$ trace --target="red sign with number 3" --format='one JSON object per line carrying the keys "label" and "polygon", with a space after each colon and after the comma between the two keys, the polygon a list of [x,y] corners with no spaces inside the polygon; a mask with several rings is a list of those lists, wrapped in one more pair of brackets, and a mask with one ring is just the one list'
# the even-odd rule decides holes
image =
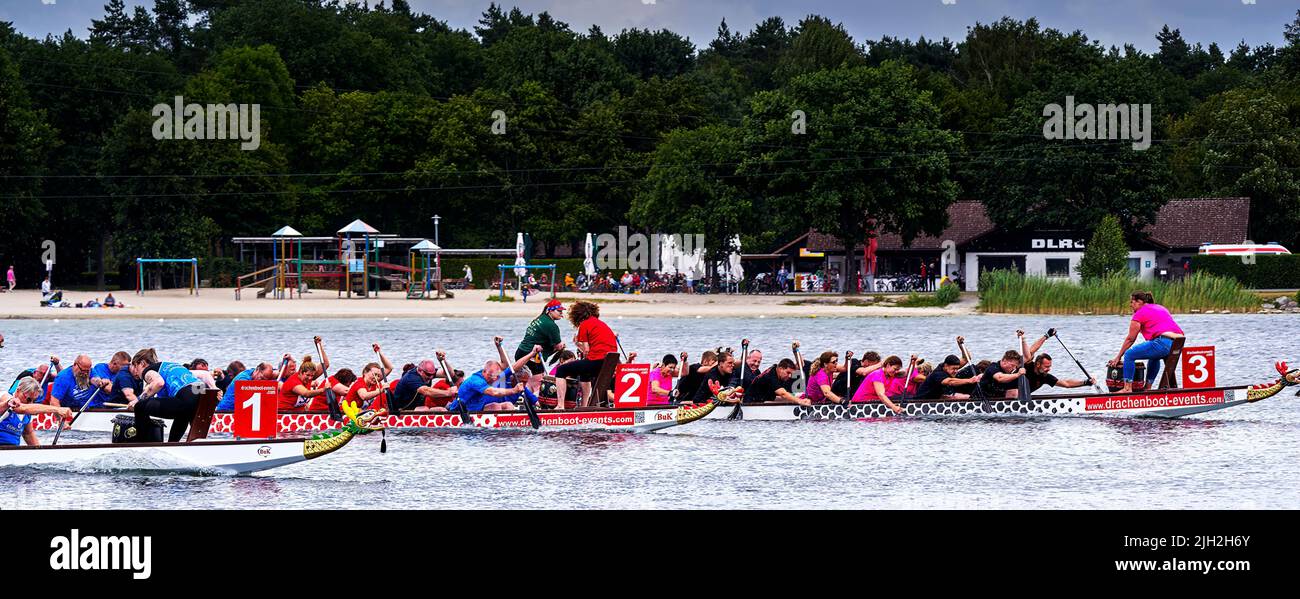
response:
{"label": "red sign with number 3", "polygon": [[276,438],[278,415],[278,384],[274,381],[240,381],[235,384],[235,395],[232,432],[237,438]]}
{"label": "red sign with number 3", "polygon": [[1211,345],[1201,347],[1184,347],[1181,355],[1182,383],[1183,388],[1210,388],[1216,386],[1215,375],[1215,348]]}
{"label": "red sign with number 3", "polygon": [[615,408],[644,407],[648,405],[650,392],[650,364],[622,364],[617,366],[615,374]]}

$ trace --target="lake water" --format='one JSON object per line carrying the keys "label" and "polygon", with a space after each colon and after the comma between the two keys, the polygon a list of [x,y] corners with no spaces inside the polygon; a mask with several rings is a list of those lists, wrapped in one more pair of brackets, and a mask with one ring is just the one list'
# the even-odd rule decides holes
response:
{"label": "lake water", "polygon": [[[1056,508],[1293,508],[1300,504],[1300,398],[1287,392],[1263,402],[1178,421],[1101,418],[840,421],[790,423],[706,421],[652,435],[511,431],[394,432],[388,435],[388,454],[378,453],[378,435],[362,438],[330,457],[244,478],[130,475],[60,470],[0,469],[0,498],[8,506],[179,508],[569,507]],[[334,367],[359,367],[370,359],[369,342],[380,342],[398,366],[446,348],[455,367],[473,371],[492,355],[491,335],[504,334],[511,352],[527,322],[521,319],[247,320],[3,321],[6,346],[0,350],[0,379],[6,387],[15,374],[53,352],[69,361],[79,352],[103,361],[114,351],[154,346],[165,359],[185,361],[201,356],[216,366],[237,358],[247,363],[312,351],[312,335],[324,336]],[[702,350],[720,345],[738,347],[743,336],[765,352],[765,365],[790,354],[790,340],[801,340],[808,361],[824,349],[920,354],[933,362],[954,351],[953,336],[963,334],[976,358],[994,359],[1013,345],[1017,326],[1037,335],[1052,325],[1096,377],[1121,342],[1128,323],[1121,317],[1010,317],[754,319],[618,319],[615,306],[606,316],[627,348],[651,359],[685,350],[695,359]],[[1272,381],[1274,360],[1300,361],[1300,315],[1191,315],[1178,318],[1193,345],[1216,345],[1219,385]],[[1057,376],[1080,376],[1055,339],[1043,348],[1054,356]],[[104,435],[71,431],[60,442],[102,441]]]}

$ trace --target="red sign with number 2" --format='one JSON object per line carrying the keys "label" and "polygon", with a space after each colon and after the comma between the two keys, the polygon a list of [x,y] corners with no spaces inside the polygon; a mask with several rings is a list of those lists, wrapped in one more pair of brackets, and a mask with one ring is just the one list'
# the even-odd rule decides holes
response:
{"label": "red sign with number 2", "polygon": [[1215,348],[1211,345],[1201,347],[1184,347],[1181,355],[1182,383],[1184,388],[1210,388],[1216,386],[1215,375]]}
{"label": "red sign with number 2", "polygon": [[235,437],[252,439],[259,438],[274,438],[277,432],[278,408],[278,384],[274,381],[240,381],[236,383],[232,432]]}
{"label": "red sign with number 2", "polygon": [[650,390],[650,364],[622,364],[617,366],[615,374],[615,407],[621,408],[638,407],[644,407],[648,405]]}

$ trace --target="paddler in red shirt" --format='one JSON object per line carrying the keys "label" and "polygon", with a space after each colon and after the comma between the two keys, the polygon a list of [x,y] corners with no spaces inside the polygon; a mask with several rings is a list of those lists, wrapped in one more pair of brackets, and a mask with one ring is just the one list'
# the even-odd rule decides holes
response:
{"label": "paddler in red shirt", "polygon": [[[575,301],[568,310],[568,319],[578,329],[574,339],[577,348],[583,352],[583,358],[563,364],[555,371],[557,397],[565,397],[568,377],[578,378],[581,382],[583,390],[581,397],[586,398],[590,396],[590,384],[599,374],[606,355],[612,352],[617,352],[617,340],[612,330],[599,319],[600,311],[598,304],[585,301]],[[556,409],[563,410],[563,402],[558,402]]]}
{"label": "paddler in red shirt", "polygon": [[313,388],[312,384],[320,372],[319,368],[311,355],[305,355],[297,368],[296,372],[290,376],[282,383],[279,401],[279,412],[283,413],[301,411],[307,406],[311,399],[325,394],[326,388]]}
{"label": "paddler in red shirt", "polygon": [[379,356],[380,362],[367,364],[363,369],[361,377],[351,384],[346,392],[344,401],[352,402],[362,409],[374,409],[387,408],[385,378],[394,370],[391,362],[382,352],[379,344],[372,344],[373,351]]}

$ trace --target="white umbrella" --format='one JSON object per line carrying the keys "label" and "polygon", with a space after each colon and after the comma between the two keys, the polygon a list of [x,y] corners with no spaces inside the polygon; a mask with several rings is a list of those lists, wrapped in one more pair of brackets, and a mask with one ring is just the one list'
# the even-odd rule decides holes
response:
{"label": "white umbrella", "polygon": [[706,274],[706,262],[703,248],[696,248],[689,259],[690,269],[693,274],[693,278],[697,280],[703,279]]}
{"label": "white umbrella", "polygon": [[[515,266],[521,266],[526,265],[526,261],[524,257],[525,250],[523,232],[517,234],[516,253]],[[515,268],[514,270],[517,276],[523,278],[526,274],[528,269],[522,268]]]}
{"label": "white umbrella", "polygon": [[584,270],[587,276],[590,277],[595,276],[597,271],[593,260],[594,250],[593,238],[591,233],[587,233],[585,241],[585,251]]}
{"label": "white umbrella", "polygon": [[738,282],[743,280],[743,267],[741,263],[741,243],[739,235],[734,237],[732,247],[733,251],[730,256],[730,274],[732,282]]}
{"label": "white umbrella", "polygon": [[673,235],[665,235],[661,237],[660,260],[660,273],[671,275],[676,275],[678,271],[677,253],[675,239]]}

